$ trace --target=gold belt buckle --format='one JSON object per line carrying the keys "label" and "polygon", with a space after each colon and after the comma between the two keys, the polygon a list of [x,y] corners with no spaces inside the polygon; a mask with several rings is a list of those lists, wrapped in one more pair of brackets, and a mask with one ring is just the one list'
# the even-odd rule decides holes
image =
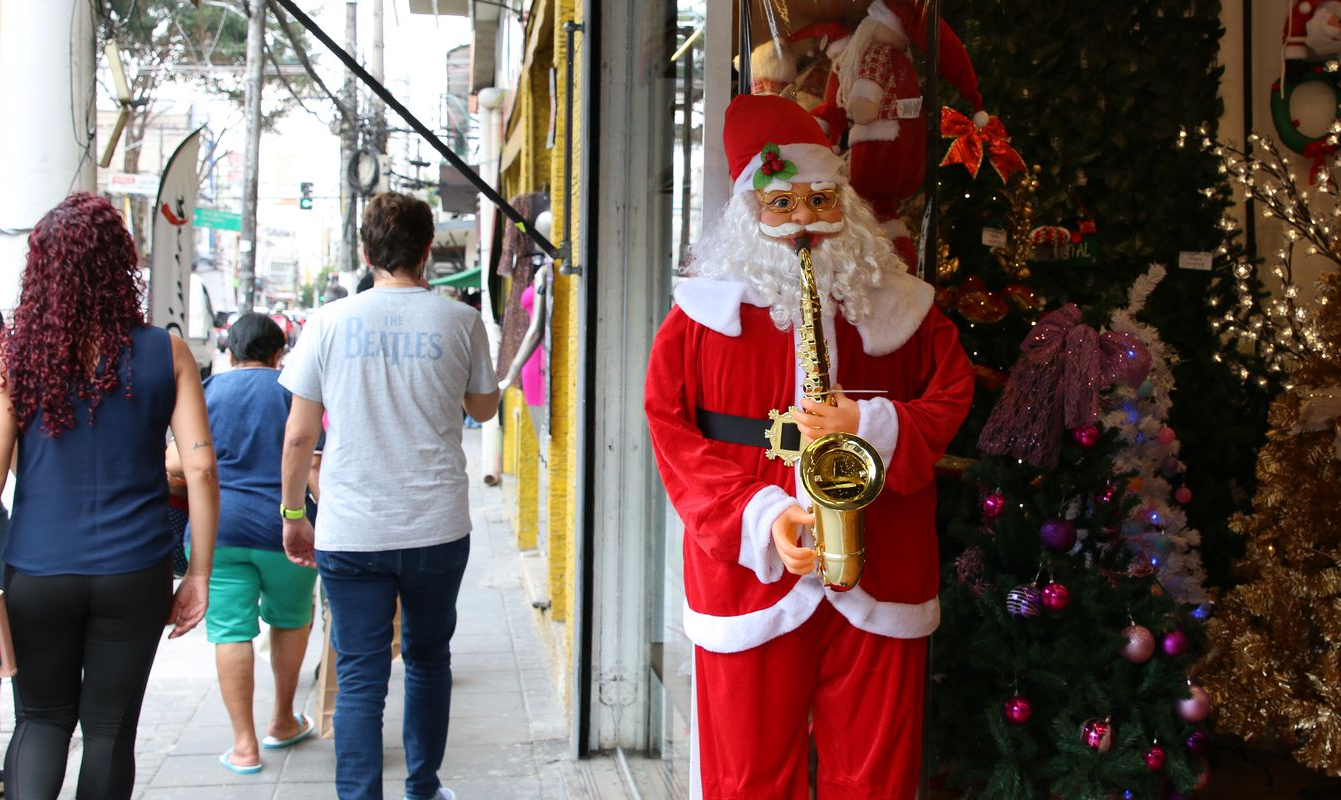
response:
{"label": "gold belt buckle", "polygon": [[790,424],[797,427],[799,440],[799,428],[794,415],[802,413],[799,409],[792,407],[786,411],[780,412],[775,409],[769,410],[769,418],[772,423],[765,436],[770,445],[765,454],[768,459],[781,458],[786,466],[792,466],[796,460],[800,458],[803,449],[791,449],[783,446],[783,429],[785,425]]}

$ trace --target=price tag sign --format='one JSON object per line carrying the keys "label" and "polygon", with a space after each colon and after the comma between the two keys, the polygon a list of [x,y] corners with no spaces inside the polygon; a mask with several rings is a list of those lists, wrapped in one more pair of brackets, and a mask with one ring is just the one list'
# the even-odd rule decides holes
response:
{"label": "price tag sign", "polygon": [[1179,267],[1182,269],[1188,269],[1204,271],[1209,271],[1212,269],[1213,257],[1212,253],[1204,251],[1181,251],[1179,254]]}
{"label": "price tag sign", "polygon": [[1007,235],[1005,231],[996,228],[984,227],[982,233],[982,243],[991,248],[998,248],[1005,247],[1007,243]]}

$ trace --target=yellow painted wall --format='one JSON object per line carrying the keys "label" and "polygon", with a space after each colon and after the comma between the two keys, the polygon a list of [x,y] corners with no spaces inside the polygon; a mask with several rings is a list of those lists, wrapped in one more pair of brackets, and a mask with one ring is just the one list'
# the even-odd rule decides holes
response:
{"label": "yellow painted wall", "polygon": [[[573,645],[573,620],[576,616],[576,514],[579,477],[577,467],[577,423],[580,401],[577,377],[580,355],[578,347],[580,277],[553,276],[553,315],[551,319],[551,367],[550,428],[545,497],[538,496],[539,463],[534,431],[518,390],[509,390],[505,398],[505,471],[517,477],[518,505],[512,516],[520,547],[536,547],[536,535],[526,526],[534,524],[540,503],[545,504],[547,575],[551,603],[548,620],[560,624],[550,631],[557,674],[566,674]],[[558,246],[563,240],[564,182],[571,184],[573,208],[580,208],[580,149],[574,151],[572,176],[564,175],[563,154],[569,132],[564,130],[564,107],[569,87],[566,80],[567,34],[563,27],[569,20],[581,21],[577,0],[537,0],[531,10],[526,46],[533,54],[528,68],[522,75],[506,137],[518,149],[515,161],[504,171],[505,189],[511,194],[549,189],[554,225],[550,239]],[[555,70],[554,143],[547,148],[551,115],[550,70]],[[577,37],[575,75],[581,76],[582,32]],[[574,213],[572,242],[580,238],[580,221]],[[580,86],[573,86],[575,109],[581,109]],[[574,132],[580,148],[581,130]]]}
{"label": "yellow painted wall", "polygon": [[[577,435],[580,388],[577,381],[580,353],[578,345],[580,276],[555,276],[551,357],[554,368],[551,414],[552,442],[551,447],[548,508],[550,547],[550,582],[554,620],[565,622],[563,651],[572,653],[574,628],[570,621],[576,618],[576,545],[578,533],[575,528],[578,496]],[[552,211],[555,220],[554,240],[561,243],[567,234],[575,249],[581,238],[581,187],[580,174],[582,133],[580,129],[582,100],[580,80],[585,33],[579,32],[575,39],[574,86],[566,85],[567,34],[563,27],[570,21],[581,23],[581,7],[575,0],[555,0],[553,69],[557,72],[555,106],[557,110],[555,145],[551,167]],[[563,231],[564,203],[562,188],[566,183],[571,187],[572,231]],[[564,110],[568,91],[573,92],[575,131],[564,130]],[[569,137],[573,137],[572,175],[565,175],[562,155]]]}

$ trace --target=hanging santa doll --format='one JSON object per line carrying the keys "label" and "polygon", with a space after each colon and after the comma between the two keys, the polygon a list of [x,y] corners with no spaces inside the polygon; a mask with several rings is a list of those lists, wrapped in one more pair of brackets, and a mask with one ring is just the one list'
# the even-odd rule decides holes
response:
{"label": "hanging santa doll", "polygon": [[[849,134],[851,185],[870,204],[902,257],[911,264],[915,257],[908,230],[899,214],[903,202],[921,190],[925,174],[926,134],[922,92],[909,51],[910,44],[925,52],[927,23],[915,0],[876,0],[836,60],[829,101],[813,111],[826,128],[832,142],[838,142],[843,124],[850,124]],[[982,128],[988,120],[977,84],[977,78],[964,45],[944,20],[939,20],[938,72],[954,85],[975,110],[974,121]]]}
{"label": "hanging santa doll", "polygon": [[1284,59],[1288,61],[1298,60],[1316,62],[1323,61],[1341,54],[1341,3],[1336,0],[1323,0],[1319,2],[1307,0],[1293,0],[1285,26],[1284,37]]}

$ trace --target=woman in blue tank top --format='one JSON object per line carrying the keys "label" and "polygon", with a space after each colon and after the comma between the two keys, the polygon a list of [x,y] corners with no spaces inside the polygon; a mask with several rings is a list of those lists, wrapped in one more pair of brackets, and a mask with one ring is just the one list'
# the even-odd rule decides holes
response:
{"label": "woman in blue tank top", "polygon": [[[171,639],[190,631],[205,615],[218,512],[216,466],[199,375],[188,346],[167,331],[145,325],[136,247],[119,213],[106,199],[76,192],[41,219],[32,231],[19,303],[0,343],[0,454],[10,454],[18,443],[17,478],[4,581],[18,669],[14,682],[17,725],[5,758],[6,788],[16,797],[54,798],[61,790],[71,736],[77,722],[84,737],[77,798],[130,798],[135,776],[134,742],[143,695],[164,624],[172,624]],[[190,567],[174,596],[163,445],[169,427],[180,442],[195,535]]]}

